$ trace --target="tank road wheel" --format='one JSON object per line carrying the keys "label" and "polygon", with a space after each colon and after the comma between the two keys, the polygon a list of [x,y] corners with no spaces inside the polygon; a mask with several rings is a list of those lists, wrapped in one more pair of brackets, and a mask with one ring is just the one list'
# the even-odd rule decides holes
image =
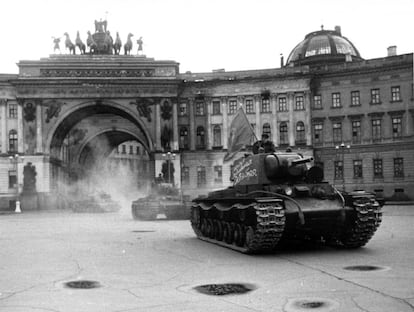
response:
{"label": "tank road wheel", "polygon": [[204,234],[202,235],[207,237],[208,235],[207,229],[208,231],[207,219],[203,218],[201,221],[201,233]]}
{"label": "tank road wheel", "polygon": [[199,207],[192,207],[191,212],[191,219],[193,224],[198,228],[200,228],[201,223],[201,219]]}
{"label": "tank road wheel", "polygon": [[207,237],[212,238],[214,238],[214,224],[212,219],[208,219],[207,222]]}
{"label": "tank road wheel", "polygon": [[223,226],[221,222],[217,220],[215,220],[214,223],[214,238],[219,241],[222,241],[223,239]]}
{"label": "tank road wheel", "polygon": [[231,224],[229,222],[225,222],[223,228],[223,241],[228,244],[232,244],[233,242],[233,233]]}
{"label": "tank road wheel", "polygon": [[251,249],[253,247],[254,241],[255,231],[253,227],[252,226],[248,226],[246,229],[245,236],[245,246],[249,249]]}
{"label": "tank road wheel", "polygon": [[240,247],[244,246],[245,240],[245,231],[243,225],[239,224],[236,224],[234,230],[234,241],[236,245]]}

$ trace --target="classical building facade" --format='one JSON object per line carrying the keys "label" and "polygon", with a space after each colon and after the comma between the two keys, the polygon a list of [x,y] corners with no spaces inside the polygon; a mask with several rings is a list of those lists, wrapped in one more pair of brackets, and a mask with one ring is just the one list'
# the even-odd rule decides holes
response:
{"label": "classical building facade", "polygon": [[[36,187],[41,207],[56,204],[57,195],[65,192],[64,185],[87,178],[93,168],[102,168],[103,159],[111,159],[120,164],[127,161],[135,181],[142,187],[143,181],[149,181],[163,172],[166,162],[172,173],[170,179],[187,194],[193,196],[230,185],[230,163],[222,162],[228,147],[229,126],[237,110],[241,104],[258,139],[263,133],[267,133],[280,151],[289,147],[301,153],[314,156],[317,163],[325,169],[325,179],[348,191],[363,188],[389,197],[414,195],[414,133],[413,66],[412,54],[398,55],[391,49],[388,56],[380,59],[364,60],[351,42],[341,34],[340,27],[331,32],[323,30],[311,33],[293,49],[286,62],[280,68],[229,72],[222,70],[209,73],[179,73],[179,63],[172,61],[159,61],[146,57],[139,49],[139,55],[119,55],[104,45],[107,39],[101,28],[95,31],[96,47],[89,46],[89,52],[82,55],[57,54],[35,61],[22,61],[18,63],[19,75],[0,75],[0,136],[1,140],[0,181],[1,206],[5,206],[16,197],[23,180],[23,167],[30,162],[36,169]],[[105,169],[119,171],[117,165],[107,164]]]}

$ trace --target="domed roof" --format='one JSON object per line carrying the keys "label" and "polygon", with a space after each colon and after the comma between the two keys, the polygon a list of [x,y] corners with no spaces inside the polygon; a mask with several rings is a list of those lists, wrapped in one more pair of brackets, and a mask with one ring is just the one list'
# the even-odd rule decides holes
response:
{"label": "domed roof", "polygon": [[321,63],[329,63],[350,61],[362,59],[358,51],[352,43],[347,38],[342,36],[340,27],[336,26],[334,31],[330,30],[326,30],[316,31],[308,34],[303,41],[298,44],[291,52],[287,60],[287,65],[293,66],[298,65],[305,65]]}

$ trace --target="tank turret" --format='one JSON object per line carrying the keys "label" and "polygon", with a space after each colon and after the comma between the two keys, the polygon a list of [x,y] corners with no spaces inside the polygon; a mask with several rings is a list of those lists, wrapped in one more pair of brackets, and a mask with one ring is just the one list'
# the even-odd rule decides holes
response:
{"label": "tank turret", "polygon": [[231,178],[233,185],[229,188],[212,192],[207,195],[194,199],[191,211],[191,224],[198,238],[245,253],[255,253],[274,250],[281,244],[290,240],[315,240],[337,246],[352,248],[360,247],[366,244],[374,234],[381,221],[380,205],[373,194],[366,192],[340,192],[333,185],[323,181],[323,170],[316,166],[311,166],[314,157],[305,157],[298,153],[286,152],[273,152],[248,154],[233,163]]}

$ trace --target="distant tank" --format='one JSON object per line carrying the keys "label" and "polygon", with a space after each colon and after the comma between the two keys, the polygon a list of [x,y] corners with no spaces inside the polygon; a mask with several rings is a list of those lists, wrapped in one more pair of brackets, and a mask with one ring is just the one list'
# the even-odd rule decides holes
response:
{"label": "distant tank", "polygon": [[191,221],[192,227],[198,238],[245,253],[271,252],[283,243],[290,240],[313,240],[336,246],[348,248],[357,248],[363,246],[371,239],[381,222],[381,205],[373,194],[364,191],[340,192],[332,185],[323,181],[323,170],[316,166],[310,167],[309,163],[314,159],[290,152],[283,153],[272,152],[247,155],[235,161],[232,168],[233,186],[226,189],[211,192],[206,196],[201,196],[193,200],[191,211]]}
{"label": "distant tank", "polygon": [[184,219],[188,220],[190,218],[191,198],[187,195],[183,195],[181,191],[173,186],[171,183],[154,183],[151,188],[150,193],[148,196],[138,199],[132,202],[132,215],[134,219],[147,220],[156,220],[158,215],[163,215],[168,219]]}
{"label": "distant tank", "polygon": [[110,195],[102,191],[97,191],[90,194],[73,194],[72,198],[70,202],[71,207],[74,212],[99,213],[100,212],[118,212],[121,208],[120,204],[112,199]]}

